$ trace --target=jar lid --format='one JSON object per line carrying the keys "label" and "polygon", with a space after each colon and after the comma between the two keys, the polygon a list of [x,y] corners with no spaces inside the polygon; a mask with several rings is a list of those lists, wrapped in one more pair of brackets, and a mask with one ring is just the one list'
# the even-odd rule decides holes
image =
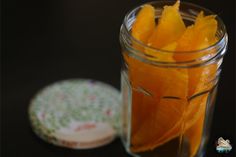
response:
{"label": "jar lid", "polygon": [[69,80],[58,82],[48,86],[39,92],[31,101],[29,109],[29,116],[32,127],[34,131],[39,137],[48,142],[57,145],[70,148],[80,149],[95,148],[109,143],[116,137],[119,123],[120,99],[120,94],[118,90],[107,84],[93,80],[81,79]]}

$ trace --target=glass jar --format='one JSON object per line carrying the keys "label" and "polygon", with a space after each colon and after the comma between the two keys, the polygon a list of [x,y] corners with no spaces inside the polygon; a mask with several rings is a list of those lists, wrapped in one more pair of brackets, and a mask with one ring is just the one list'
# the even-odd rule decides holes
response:
{"label": "glass jar", "polygon": [[[143,6],[143,4],[128,13],[125,17],[120,32],[120,41],[122,48],[123,63],[121,73],[122,107],[122,124],[121,137],[127,152],[134,156],[177,157],[199,157],[203,156],[210,129],[210,125],[213,113],[217,87],[220,73],[222,60],[227,48],[227,35],[224,24],[218,16],[216,18],[218,25],[216,37],[219,39],[215,44],[201,50],[176,52],[167,51],[150,47],[132,37],[131,32],[132,25],[136,18],[137,14]],[[211,11],[196,5],[189,3],[181,2],[180,11],[186,25],[192,24],[200,11],[204,11],[204,15],[215,15]],[[164,1],[158,1],[149,3],[155,8],[156,19],[160,17],[162,10],[165,5],[173,5],[174,2]],[[167,59],[174,55],[183,59],[180,61]],[[147,49],[151,53],[145,53]]]}

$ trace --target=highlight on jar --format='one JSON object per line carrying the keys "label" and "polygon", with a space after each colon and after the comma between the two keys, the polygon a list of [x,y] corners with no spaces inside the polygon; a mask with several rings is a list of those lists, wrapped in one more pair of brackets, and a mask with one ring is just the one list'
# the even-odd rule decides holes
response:
{"label": "highlight on jar", "polygon": [[211,120],[213,115],[214,105],[216,98],[217,87],[221,70],[221,64],[227,48],[227,36],[226,29],[221,19],[216,14],[205,8],[191,3],[176,1],[157,1],[140,5],[126,14],[120,32],[120,41],[122,49],[122,58],[123,60],[121,72],[122,108],[121,137],[127,152],[134,156],[146,157],[150,156],[161,157],[200,157],[204,155],[206,145],[210,131]]}

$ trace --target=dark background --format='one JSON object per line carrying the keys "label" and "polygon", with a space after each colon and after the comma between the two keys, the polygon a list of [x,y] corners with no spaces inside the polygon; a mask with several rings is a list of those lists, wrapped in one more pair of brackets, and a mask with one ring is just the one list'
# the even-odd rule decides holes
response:
{"label": "dark background", "polygon": [[[2,2],[2,18],[1,63],[2,83],[1,124],[1,155],[5,157],[71,157],[128,157],[119,139],[118,139],[111,144],[97,149],[89,150],[73,150],[56,147],[46,143],[35,136],[30,127],[28,119],[27,110],[30,100],[38,90],[47,85],[56,81],[72,78],[91,78],[106,82],[118,88],[120,84],[120,49],[118,37],[121,23],[126,12],[136,6],[144,2],[139,0],[98,0],[43,0],[39,1],[33,0],[6,0]],[[227,157],[234,156],[236,143],[235,138],[235,57],[235,0],[193,0],[192,2],[199,4],[210,9],[219,15],[225,23],[229,34],[229,48],[224,60],[222,76],[220,82],[211,135],[207,150],[207,157],[223,156]],[[226,155],[218,155],[215,151],[215,142],[219,136],[230,139],[234,147],[232,152]]]}

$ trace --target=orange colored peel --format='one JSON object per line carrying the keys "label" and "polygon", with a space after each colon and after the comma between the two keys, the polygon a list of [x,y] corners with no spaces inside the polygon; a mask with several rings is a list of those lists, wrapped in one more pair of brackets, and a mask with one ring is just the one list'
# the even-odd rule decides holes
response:
{"label": "orange colored peel", "polygon": [[148,45],[155,48],[160,48],[164,47],[169,44],[175,41],[182,35],[185,30],[185,25],[179,12],[179,8],[180,2],[178,1],[172,6],[165,6],[161,16],[155,29],[153,33],[149,39],[148,40]]}
{"label": "orange colored peel", "polygon": [[155,10],[152,6],[147,4],[146,6],[145,4],[138,14],[136,19],[132,27],[132,36],[136,39],[144,43],[146,43],[146,42],[153,31],[155,27]]}
{"label": "orange colored peel", "polygon": [[191,125],[191,127],[185,132],[185,136],[188,138],[190,145],[190,157],[192,157],[196,154],[199,147],[201,143],[203,130],[205,117],[205,112],[207,100],[208,94],[207,94],[202,98],[202,102],[198,104],[195,104],[201,106],[202,109],[200,113],[197,118],[198,118],[196,122]]}

